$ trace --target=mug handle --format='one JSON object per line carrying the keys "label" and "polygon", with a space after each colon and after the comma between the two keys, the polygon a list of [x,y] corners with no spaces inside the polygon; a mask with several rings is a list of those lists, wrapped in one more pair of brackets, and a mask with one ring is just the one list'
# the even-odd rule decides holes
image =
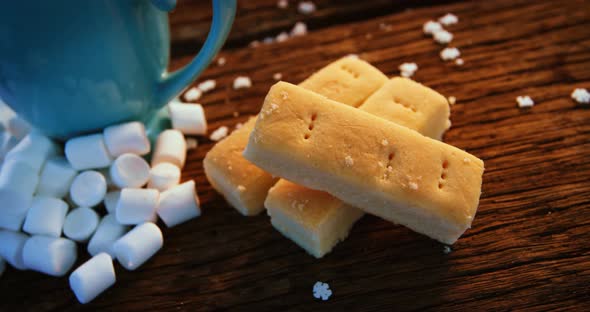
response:
{"label": "mug handle", "polygon": [[212,0],[213,17],[209,33],[203,46],[194,59],[184,67],[176,71],[165,76],[158,86],[156,94],[157,98],[156,102],[161,106],[165,105],[182,91],[187,86],[195,80],[198,76],[207,66],[220,49],[225,41],[232,26],[236,11],[236,0]]}

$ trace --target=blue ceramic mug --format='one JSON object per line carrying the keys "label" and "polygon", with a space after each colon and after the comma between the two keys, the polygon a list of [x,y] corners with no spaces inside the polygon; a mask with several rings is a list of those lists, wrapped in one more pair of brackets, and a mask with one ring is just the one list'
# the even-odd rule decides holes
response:
{"label": "blue ceramic mug", "polygon": [[233,22],[236,8],[236,0],[213,0],[213,18],[209,34],[200,52],[186,67],[171,73],[167,73],[170,40],[167,11],[175,5],[175,0],[62,0],[42,1],[19,0],[7,1],[0,6],[0,98],[18,114],[38,129],[55,138],[63,139],[84,133],[98,130],[112,124],[130,120],[146,121],[188,85],[195,80],[216,54],[225,40]]}

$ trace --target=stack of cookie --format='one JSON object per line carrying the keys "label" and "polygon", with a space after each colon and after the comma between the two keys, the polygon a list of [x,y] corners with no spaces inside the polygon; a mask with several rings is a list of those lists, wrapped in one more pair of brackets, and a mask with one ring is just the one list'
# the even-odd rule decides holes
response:
{"label": "stack of cookie", "polygon": [[250,119],[244,126],[216,145],[207,155],[204,162],[205,172],[210,182],[240,213],[250,216],[266,210],[274,227],[315,257],[322,257],[347,236],[352,226],[365,212],[402,225],[446,244],[453,244],[471,224],[478,206],[484,166],[479,158],[439,141],[450,125],[447,99],[433,90],[411,80],[397,77],[389,79],[377,69],[361,60],[347,56],[325,67],[297,86],[284,82],[277,83],[270,89],[258,117]]}

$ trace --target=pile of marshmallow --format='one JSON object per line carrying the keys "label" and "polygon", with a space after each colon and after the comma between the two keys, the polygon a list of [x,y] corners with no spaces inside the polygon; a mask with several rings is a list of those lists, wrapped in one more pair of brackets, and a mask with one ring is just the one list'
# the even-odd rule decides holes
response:
{"label": "pile of marshmallow", "polygon": [[[64,148],[37,131],[33,130],[26,134],[15,131],[2,132],[0,150],[2,165],[0,172],[0,276],[4,270],[5,262],[20,270],[28,269],[54,276],[65,276],[77,260],[77,243],[85,244],[92,258],[73,271],[69,277],[70,286],[81,303],[89,302],[116,282],[113,258],[128,270],[135,270],[153,256],[163,245],[163,234],[156,224],[158,217],[169,228],[199,216],[201,212],[194,181],[179,184],[186,157],[186,142],[184,134],[205,135],[207,126],[202,106],[195,104],[169,103],[169,108],[173,129],[163,131],[157,138],[150,165],[143,157],[150,153],[152,147],[141,122],[129,122],[104,128],[104,132],[72,138],[67,141]],[[105,215],[100,217],[100,212],[105,210]]]}

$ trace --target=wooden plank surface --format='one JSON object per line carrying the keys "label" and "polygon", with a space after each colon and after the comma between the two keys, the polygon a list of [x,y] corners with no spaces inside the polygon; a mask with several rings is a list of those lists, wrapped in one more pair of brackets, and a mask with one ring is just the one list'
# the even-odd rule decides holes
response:
{"label": "wooden plank surface", "polygon": [[[444,254],[442,244],[369,215],[353,227],[350,237],[324,258],[317,261],[272,228],[266,215],[244,218],[227,205],[205,180],[201,160],[214,143],[202,137],[199,147],[189,153],[183,179],[196,179],[204,211],[202,217],[172,229],[164,229],[165,245],[162,251],[136,272],[128,272],[116,265],[118,283],[91,304],[80,307],[68,287],[67,278],[51,278],[32,272],[7,271],[0,281],[0,311],[66,311],[79,309],[121,311],[168,310],[204,311],[218,309],[269,311],[273,310],[324,311],[507,311],[585,310],[590,297],[590,110],[574,103],[568,96],[575,87],[590,87],[590,1],[495,1],[461,2],[406,10],[411,4],[392,8],[383,1],[357,3],[359,15],[350,22],[338,17],[342,10],[328,7],[336,1],[318,2],[320,11],[334,13],[308,17],[317,22],[308,35],[282,43],[248,48],[249,39],[285,27],[298,19],[294,11],[284,12],[274,8],[271,0],[261,10],[273,16],[269,26],[258,26],[258,20],[239,15],[230,46],[220,54],[228,60],[225,66],[212,65],[200,79],[217,79],[218,88],[202,97],[211,130],[223,125],[232,126],[258,111],[276,72],[282,73],[285,81],[297,83],[326,64],[348,53],[356,53],[389,75],[396,75],[399,63],[413,61],[420,67],[414,78],[446,95],[458,98],[452,109],[453,126],[444,140],[483,159],[486,165],[481,203],[472,228],[453,246],[451,254]],[[421,23],[451,11],[459,16],[459,24],[449,27],[466,63],[461,67],[439,60],[440,46],[421,34]],[[328,282],[335,295],[325,303],[312,297],[312,286],[317,280]],[[230,88],[236,75],[250,75],[254,87],[237,91]],[[205,18],[208,12],[174,12],[172,34],[177,23],[189,23],[191,14]],[[537,102],[532,109],[517,109],[514,97],[528,94]],[[242,1],[240,9],[257,12],[255,5],[264,1]],[[173,69],[187,62],[188,56],[173,59]],[[200,30],[185,37],[206,32],[206,24],[188,27]],[[178,46],[184,45],[182,35],[175,34]],[[392,27],[380,27],[380,22]]]}

